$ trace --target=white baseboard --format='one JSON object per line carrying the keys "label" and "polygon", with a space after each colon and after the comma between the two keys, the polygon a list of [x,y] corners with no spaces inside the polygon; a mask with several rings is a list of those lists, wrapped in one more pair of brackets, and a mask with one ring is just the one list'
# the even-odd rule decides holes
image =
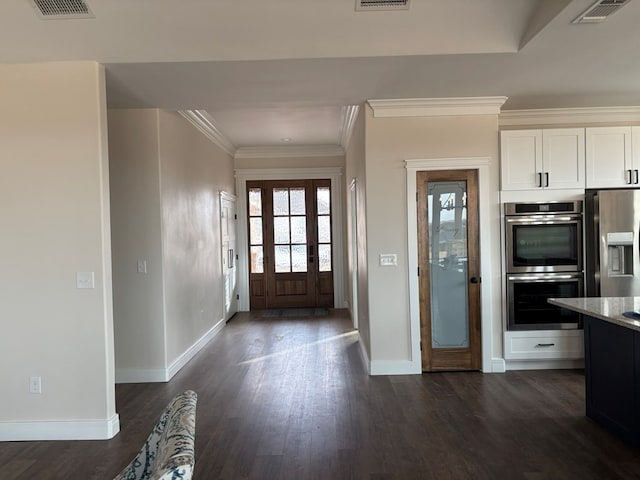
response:
{"label": "white baseboard", "polygon": [[506,363],[504,359],[502,358],[492,358],[491,365],[491,371],[489,372],[484,372],[487,373],[505,373],[506,371]]}
{"label": "white baseboard", "polygon": [[168,374],[169,380],[181,369],[223,329],[226,323],[225,319],[221,319],[204,335],[198,340],[188,349],[175,360],[171,364],[168,369]]}
{"label": "white baseboard", "polygon": [[134,383],[160,383],[169,381],[168,373],[167,369],[129,369],[119,368],[115,370],[115,384]]}
{"label": "white baseboard", "polygon": [[109,419],[104,420],[74,421],[44,421],[22,422],[0,422],[0,441],[37,441],[60,440],[104,440],[113,438],[120,431],[119,418],[117,413]]}
{"label": "white baseboard", "polygon": [[365,367],[365,369],[369,375],[371,374],[370,363],[368,355],[365,347],[359,332],[358,333],[358,341],[360,353]]}
{"label": "white baseboard", "polygon": [[581,359],[571,359],[567,360],[506,360],[506,370],[533,370],[556,369],[577,369],[584,368],[584,361]]}
{"label": "white baseboard", "polygon": [[418,374],[422,374],[420,362],[404,361],[372,361],[370,360],[362,339],[358,333],[359,338],[358,342],[360,347],[360,353],[364,364],[368,374],[373,376],[378,375],[397,375]]}
{"label": "white baseboard", "polygon": [[175,360],[171,364],[167,369],[136,369],[116,368],[115,373],[115,384],[128,383],[157,383],[168,382],[179,371],[223,329],[226,323],[224,319],[221,319],[207,332]]}
{"label": "white baseboard", "polygon": [[371,361],[370,375],[406,375],[421,374],[422,371],[420,362],[406,361]]}

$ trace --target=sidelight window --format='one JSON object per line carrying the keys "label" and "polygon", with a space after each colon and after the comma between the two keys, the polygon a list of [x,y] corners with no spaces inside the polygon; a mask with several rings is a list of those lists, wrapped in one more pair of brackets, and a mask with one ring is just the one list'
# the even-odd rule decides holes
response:
{"label": "sidelight window", "polygon": [[316,189],[318,233],[317,243],[318,247],[318,270],[321,272],[330,272],[332,268],[331,239],[331,210],[330,187],[319,187]]}
{"label": "sidelight window", "polygon": [[264,273],[264,255],[263,232],[262,199],[262,188],[250,188],[248,192],[249,202],[249,214],[250,246],[250,269],[251,273]]}

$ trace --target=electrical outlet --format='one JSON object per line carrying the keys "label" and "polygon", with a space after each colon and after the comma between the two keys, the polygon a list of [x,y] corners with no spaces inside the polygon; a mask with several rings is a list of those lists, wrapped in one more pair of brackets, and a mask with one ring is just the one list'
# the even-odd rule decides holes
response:
{"label": "electrical outlet", "polygon": [[30,377],[30,385],[29,387],[30,393],[35,394],[41,394],[42,392],[42,380],[40,376],[34,376]]}

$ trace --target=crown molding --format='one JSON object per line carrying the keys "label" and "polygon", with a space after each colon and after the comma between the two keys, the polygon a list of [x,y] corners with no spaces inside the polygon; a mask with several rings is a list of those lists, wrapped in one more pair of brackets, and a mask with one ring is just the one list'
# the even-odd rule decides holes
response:
{"label": "crown molding", "polygon": [[500,95],[495,97],[470,97],[448,98],[430,98],[396,99],[367,100],[373,110],[374,116],[378,118],[391,117],[445,116],[472,115],[498,115],[502,106],[508,98]]}
{"label": "crown molding", "polygon": [[236,150],[234,158],[238,159],[255,158],[279,158],[302,157],[325,157],[342,156],[346,153],[340,145],[290,145],[288,146],[274,146],[252,147],[241,147]]}
{"label": "crown molding", "polygon": [[250,180],[279,180],[302,179],[327,178],[338,178],[342,176],[343,172],[343,167],[298,167],[296,168],[276,168],[256,169],[252,168],[248,169],[238,169],[234,170],[235,177],[241,181]]}
{"label": "crown molding", "polygon": [[574,124],[604,123],[625,122],[640,122],[640,107],[636,106],[629,106],[627,107],[589,107],[521,110],[509,110],[501,112],[499,116],[499,126],[551,125]]}
{"label": "crown molding", "polygon": [[340,144],[345,151],[347,150],[353,131],[354,126],[359,112],[359,105],[349,105],[342,108],[342,112],[343,118],[342,123]]}
{"label": "crown molding", "polygon": [[178,113],[191,123],[209,139],[229,155],[234,156],[237,149],[236,148],[217,127],[212,117],[205,110],[179,110]]}

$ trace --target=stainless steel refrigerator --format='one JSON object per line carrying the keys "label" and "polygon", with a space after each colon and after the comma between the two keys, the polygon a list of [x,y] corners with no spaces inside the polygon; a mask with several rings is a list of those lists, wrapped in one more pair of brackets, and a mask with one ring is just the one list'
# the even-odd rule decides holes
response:
{"label": "stainless steel refrigerator", "polygon": [[640,296],[640,190],[587,190],[585,200],[585,233],[586,287],[587,295],[607,297],[624,296]]}

